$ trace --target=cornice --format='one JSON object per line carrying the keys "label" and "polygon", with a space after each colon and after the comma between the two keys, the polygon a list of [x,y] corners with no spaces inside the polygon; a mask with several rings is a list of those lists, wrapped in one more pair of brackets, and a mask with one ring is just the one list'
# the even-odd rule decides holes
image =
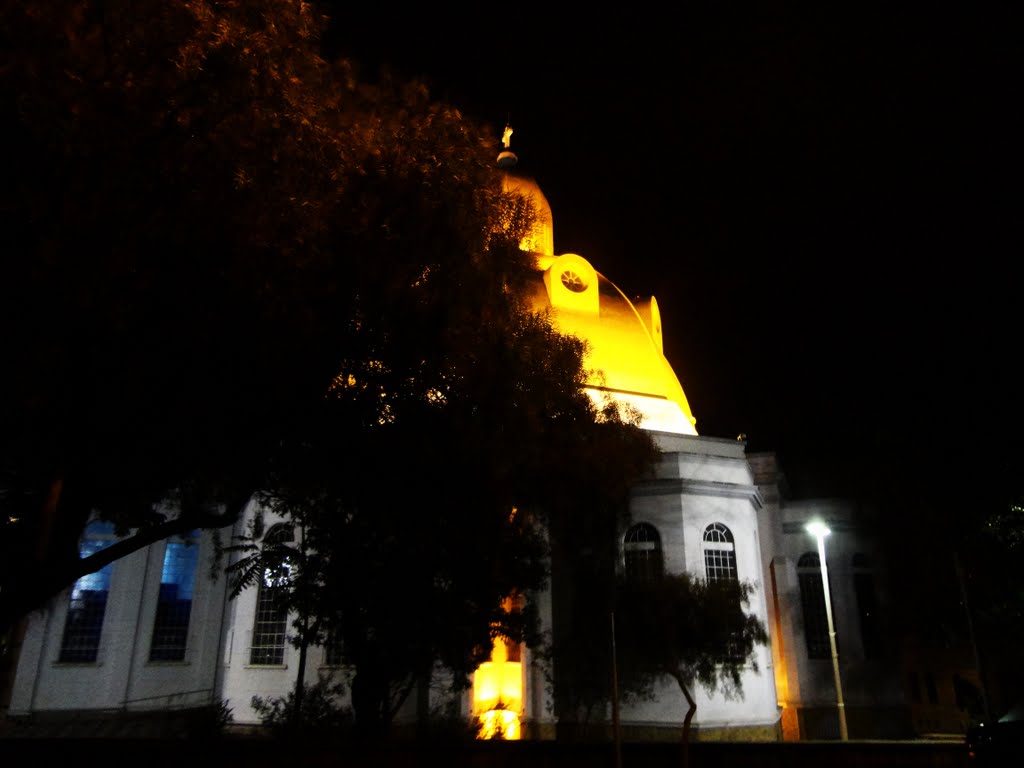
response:
{"label": "cornice", "polygon": [[718,482],[683,479],[655,479],[641,482],[632,489],[631,496],[701,495],[728,498],[747,499],[758,511],[765,505],[762,496],[757,486]]}

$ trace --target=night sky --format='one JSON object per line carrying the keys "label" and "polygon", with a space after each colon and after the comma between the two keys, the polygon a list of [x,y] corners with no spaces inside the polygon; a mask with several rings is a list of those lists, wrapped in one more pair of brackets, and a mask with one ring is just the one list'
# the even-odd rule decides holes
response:
{"label": "night sky", "polygon": [[628,295],[655,294],[662,308],[668,358],[679,375],[703,435],[731,438],[746,432],[750,451],[776,450],[797,494],[863,494],[894,482],[922,497],[964,503],[984,479],[1024,490],[1020,467],[1019,307],[1022,47],[1020,14],[975,8],[942,17],[890,10],[883,15],[858,8],[789,14],[782,3],[761,14],[728,15],[718,12],[607,14],[593,11],[568,20],[543,19],[547,6],[508,5],[477,18],[439,13],[435,7],[398,12],[338,5],[327,38],[333,52],[353,58],[367,80],[386,66],[402,78],[421,77],[435,96],[494,128],[496,135],[510,121],[520,171],[537,179],[554,209],[555,252],[580,252]]}

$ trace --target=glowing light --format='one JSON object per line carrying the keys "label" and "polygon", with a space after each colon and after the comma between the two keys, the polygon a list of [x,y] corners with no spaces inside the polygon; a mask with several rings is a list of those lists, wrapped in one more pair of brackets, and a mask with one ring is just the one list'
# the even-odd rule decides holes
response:
{"label": "glowing light", "polygon": [[474,674],[473,693],[473,709],[481,723],[480,738],[518,739],[520,732],[519,712],[522,706],[522,663],[508,661],[504,641],[498,640],[492,653],[492,660],[481,664]]}
{"label": "glowing light", "polygon": [[805,527],[808,533],[809,533],[816,538],[821,539],[829,535],[831,532],[827,525],[823,522],[819,520],[811,520]]}
{"label": "glowing light", "polygon": [[493,709],[500,701],[509,707],[519,703],[522,697],[522,671],[520,662],[511,662],[503,659],[499,661],[483,662],[474,674],[474,701],[478,710]]}
{"label": "glowing light", "polygon": [[[481,723],[480,738],[520,739],[520,716],[523,705],[523,667],[520,659],[518,645],[498,636],[493,643],[490,660],[480,665],[474,673],[472,690],[473,712]],[[520,598],[509,597],[502,603],[505,611],[520,610]]]}
{"label": "glowing light", "polygon": [[816,538],[819,558],[823,594],[829,635],[834,678],[836,691],[840,736],[841,741],[848,741],[848,733],[837,648],[835,627],[833,617],[830,586],[828,576],[824,539],[832,532],[825,523],[818,519],[812,519],[806,524],[805,529]]}
{"label": "glowing light", "polygon": [[519,740],[521,736],[520,718],[514,711],[506,709],[494,709],[482,713],[478,715],[481,725],[479,736],[483,739]]}
{"label": "glowing light", "polygon": [[537,311],[551,310],[552,323],[559,332],[577,337],[587,342],[585,364],[589,371],[588,391],[595,400],[609,397],[620,405],[634,410],[643,417],[639,425],[649,430],[696,435],[695,419],[678,378],[664,354],[663,326],[659,307],[654,297],[632,302],[610,281],[598,273],[583,256],[569,253],[556,257],[537,258],[537,267],[543,271],[543,289],[534,292],[531,298]]}
{"label": "glowing light", "polygon": [[554,254],[554,244],[552,216],[550,205],[540,188],[534,180],[525,177],[506,174],[503,180],[504,190],[509,193],[521,195],[526,198],[534,208],[537,215],[532,228],[520,241],[519,246],[523,251],[536,254]]}
{"label": "glowing light", "polygon": [[537,312],[553,311],[551,316],[554,327],[561,333],[578,337],[587,343],[586,365],[591,372],[588,385],[607,393],[625,406],[635,408],[643,417],[640,426],[650,430],[696,435],[695,419],[676,373],[664,355],[663,323],[655,297],[632,302],[609,280],[599,274],[587,260],[576,254],[555,255],[551,206],[534,179],[505,173],[504,191],[526,197],[538,214],[533,229],[521,241],[519,248],[534,255],[537,269],[542,273],[545,288],[528,297]]}

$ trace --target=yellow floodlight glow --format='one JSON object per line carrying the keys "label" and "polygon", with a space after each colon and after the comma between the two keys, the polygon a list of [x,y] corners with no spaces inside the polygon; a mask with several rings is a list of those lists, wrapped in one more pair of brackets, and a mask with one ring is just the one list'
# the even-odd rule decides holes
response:
{"label": "yellow floodlight glow", "polygon": [[[520,738],[520,717],[523,706],[523,668],[518,652],[518,644],[512,644],[503,637],[496,637],[493,643],[490,660],[481,664],[473,674],[472,709],[480,724],[479,738],[515,740]],[[515,602],[511,597],[504,602],[505,611],[512,610]]]}
{"label": "yellow floodlight glow", "polygon": [[503,709],[494,709],[480,714],[479,718],[481,725],[479,734],[482,739],[520,740],[521,736],[520,718],[513,710]]}
{"label": "yellow floodlight glow", "polygon": [[521,666],[520,662],[509,662],[485,662],[476,670],[474,682],[474,700],[478,709],[483,710],[494,708],[501,702],[508,706],[517,704],[522,701]]}
{"label": "yellow floodlight glow", "polygon": [[696,435],[695,420],[677,375],[664,355],[664,338],[661,311],[654,297],[632,301],[613,283],[595,270],[587,260],[577,253],[537,258],[541,280],[531,290],[528,297],[536,311],[547,313],[556,331],[582,339],[586,344],[584,364],[588,372],[587,388],[640,415],[640,426],[654,431]]}
{"label": "yellow floodlight glow", "polygon": [[[508,661],[504,641],[499,639],[495,644],[491,660],[480,665],[474,673],[473,686],[473,709],[481,721],[481,738],[494,738],[517,739],[519,730],[519,711],[522,705],[522,662]],[[510,728],[510,718],[514,718],[514,728]]]}
{"label": "yellow floodlight glow", "polygon": [[485,662],[478,667],[474,674],[474,681],[473,694],[475,709],[482,710],[494,705],[500,699],[500,675],[494,662]]}

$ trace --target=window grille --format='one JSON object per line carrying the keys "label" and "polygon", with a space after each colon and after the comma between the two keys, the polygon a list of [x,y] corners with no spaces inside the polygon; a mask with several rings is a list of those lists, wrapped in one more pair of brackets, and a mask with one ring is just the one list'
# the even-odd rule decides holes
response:
{"label": "window grille", "polygon": [[165,550],[150,652],[150,661],[183,661],[185,656],[198,557],[197,532],[193,532],[182,540],[167,541]]}
{"label": "window grille", "polygon": [[[86,575],[77,580],[73,587],[67,611],[59,658],[59,662],[74,663],[93,663],[97,661],[112,573],[112,563],[100,570]],[[84,559],[107,547],[115,540],[113,523],[94,521],[88,525],[80,547],[80,557]]]}
{"label": "window grille", "polygon": [[720,523],[713,523],[706,528],[703,535],[703,542],[706,577],[708,581],[729,580],[734,581],[738,580],[738,576],[733,535],[727,527]]}
{"label": "window grille", "polygon": [[[738,582],[738,574],[733,533],[726,525],[716,522],[708,526],[703,533],[703,548],[706,579],[710,582],[726,581],[731,582]],[[738,644],[734,638],[727,641],[725,651],[719,659],[720,662],[742,660],[744,655],[737,650]]]}
{"label": "window grille", "polygon": [[[283,665],[287,631],[288,610],[285,602],[287,597],[289,567],[286,559],[266,568],[258,588],[250,654],[250,665]],[[291,526],[280,524],[274,526],[265,534],[263,544],[265,550],[276,545],[287,543],[294,538]]]}
{"label": "window grille", "polygon": [[819,556],[813,552],[807,552],[800,557],[797,564],[798,575],[804,624],[804,632],[808,657],[814,659],[825,659],[831,656],[828,627]]}
{"label": "window grille", "polygon": [[663,573],[663,555],[659,535],[654,526],[646,523],[640,523],[630,528],[625,534],[623,547],[624,553],[625,578],[630,581],[647,582],[660,578]]}

